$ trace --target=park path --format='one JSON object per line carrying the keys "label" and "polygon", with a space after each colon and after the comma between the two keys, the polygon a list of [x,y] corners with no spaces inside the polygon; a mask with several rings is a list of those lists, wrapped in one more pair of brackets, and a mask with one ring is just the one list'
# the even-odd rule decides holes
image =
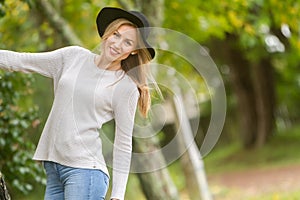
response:
{"label": "park path", "polygon": [[238,199],[243,200],[243,196],[255,196],[268,193],[277,192],[277,193],[291,191],[300,190],[300,165],[290,165],[292,166],[287,166],[259,169],[253,169],[244,171],[230,172],[223,174],[214,175],[208,176],[209,183],[212,187],[212,192],[216,194],[217,200],[225,200],[232,198],[233,193],[229,198],[225,198],[226,195],[224,191],[224,187],[231,191],[238,191],[236,200]]}

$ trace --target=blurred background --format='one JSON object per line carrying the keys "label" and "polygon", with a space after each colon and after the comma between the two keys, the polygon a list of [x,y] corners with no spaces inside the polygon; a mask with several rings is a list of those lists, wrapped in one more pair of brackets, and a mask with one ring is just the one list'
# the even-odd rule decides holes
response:
{"label": "blurred background", "polygon": [[[37,52],[53,50],[68,45],[79,45],[94,51],[100,41],[95,24],[95,19],[101,7],[112,6],[141,11],[148,17],[153,26],[167,28],[184,34],[196,41],[205,49],[220,71],[226,92],[226,117],[220,138],[212,150],[202,158],[199,151],[203,142],[211,120],[211,95],[204,80],[191,63],[169,52],[158,50],[157,62],[171,67],[191,82],[189,88],[179,83],[184,106],[200,108],[198,113],[187,111],[188,124],[196,124],[195,142],[199,169],[188,151],[163,169],[149,173],[130,173],[126,196],[127,200],[160,199],[185,199],[249,200],[268,199],[272,200],[283,199],[300,199],[300,158],[299,154],[300,138],[300,108],[297,103],[300,99],[300,75],[299,71],[300,51],[300,2],[296,0],[283,1],[277,0],[228,0],[224,1],[214,0],[207,1],[199,0],[101,0],[0,0],[0,49],[7,49],[22,52]],[[0,71],[0,170],[4,175],[12,200],[43,200],[45,185],[45,177],[41,166],[31,160],[36,145],[50,109],[53,97],[52,81],[37,74],[25,74]],[[176,109],[166,110],[167,119],[159,133],[145,141],[136,139],[134,143],[134,152],[140,152],[160,148],[172,141],[177,133]],[[172,92],[162,86],[165,104],[172,103]],[[168,159],[162,155],[161,159],[156,160],[140,161],[145,165],[162,162]],[[103,134],[111,133],[112,124],[108,124],[104,129]],[[191,87],[194,92],[196,103],[189,101]],[[153,105],[161,101],[154,91],[153,98]],[[159,83],[165,76],[156,71],[156,77]],[[202,174],[202,181],[197,180],[199,170]],[[161,39],[159,46],[165,45]]]}

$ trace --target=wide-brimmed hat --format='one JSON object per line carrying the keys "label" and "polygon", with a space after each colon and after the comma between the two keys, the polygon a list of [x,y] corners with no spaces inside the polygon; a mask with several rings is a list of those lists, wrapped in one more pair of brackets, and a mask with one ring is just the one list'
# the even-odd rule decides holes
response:
{"label": "wide-brimmed hat", "polygon": [[98,32],[100,36],[101,37],[102,37],[108,25],[112,22],[117,19],[122,18],[126,19],[133,23],[139,28],[141,28],[140,31],[141,34],[146,47],[151,56],[152,60],[153,59],[155,55],[155,51],[150,45],[147,41],[147,40],[149,33],[149,23],[146,17],[141,12],[135,11],[126,11],[122,9],[113,7],[103,7],[105,8],[101,9],[98,15],[96,20]]}

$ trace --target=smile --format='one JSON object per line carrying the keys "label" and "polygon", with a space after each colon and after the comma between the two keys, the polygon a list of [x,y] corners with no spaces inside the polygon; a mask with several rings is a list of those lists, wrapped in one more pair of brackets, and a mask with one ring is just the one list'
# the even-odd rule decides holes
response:
{"label": "smile", "polygon": [[110,53],[113,55],[119,55],[121,53],[115,49],[111,47],[110,48]]}

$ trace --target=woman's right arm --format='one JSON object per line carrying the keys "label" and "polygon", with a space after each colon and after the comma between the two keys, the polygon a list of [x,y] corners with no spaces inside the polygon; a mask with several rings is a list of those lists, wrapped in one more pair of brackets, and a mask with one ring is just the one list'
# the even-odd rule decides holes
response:
{"label": "woman's right arm", "polygon": [[64,55],[68,54],[70,47],[67,47],[48,52],[38,53],[22,53],[6,50],[0,50],[0,69],[12,71],[19,71],[27,73],[35,72],[48,77],[52,78],[56,76],[60,72],[63,67],[64,59]]}

